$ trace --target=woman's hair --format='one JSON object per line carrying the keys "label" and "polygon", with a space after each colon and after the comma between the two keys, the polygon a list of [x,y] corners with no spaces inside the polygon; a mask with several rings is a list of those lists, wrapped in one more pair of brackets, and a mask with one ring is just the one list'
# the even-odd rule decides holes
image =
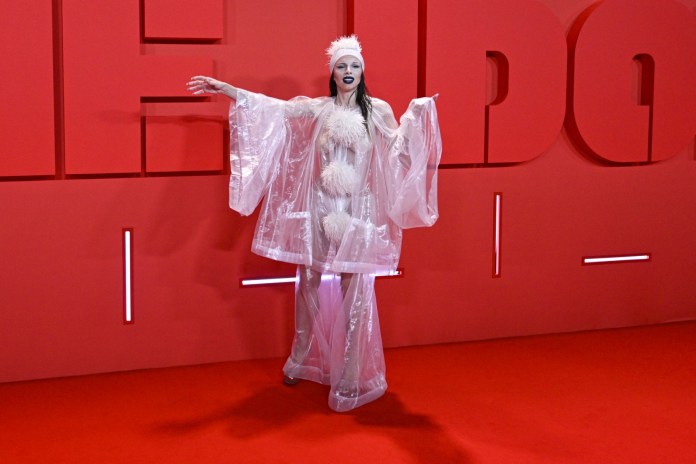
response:
{"label": "woman's hair", "polygon": [[[356,91],[356,101],[360,108],[361,113],[367,125],[368,116],[372,109],[371,96],[365,84],[365,74],[363,73],[362,75]],[[338,95],[337,86],[332,73],[329,79],[330,96],[334,97]]]}

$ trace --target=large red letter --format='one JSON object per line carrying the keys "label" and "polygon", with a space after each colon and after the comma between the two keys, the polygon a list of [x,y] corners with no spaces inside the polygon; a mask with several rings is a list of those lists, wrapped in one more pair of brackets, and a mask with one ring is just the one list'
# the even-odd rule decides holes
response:
{"label": "large red letter", "polygon": [[[63,0],[64,43],[65,165],[67,174],[137,173],[142,171],[141,97],[175,97],[187,96],[185,84],[192,75],[212,73],[212,60],[208,58],[143,55],[141,32],[140,0],[86,1]],[[199,0],[195,8],[207,9]]]}
{"label": "large red letter", "polygon": [[22,176],[53,175],[55,170],[53,68],[52,10],[50,2],[3,2],[0,17],[0,69],[5,80],[0,89],[0,125],[2,136],[2,148],[0,154],[0,176]]}
{"label": "large red letter", "polygon": [[[506,163],[530,160],[542,153],[557,137],[564,121],[567,54],[566,40],[558,20],[546,7],[534,1],[481,0],[461,2],[431,0],[428,4],[426,93],[440,92],[442,97],[438,104],[440,110],[446,163]],[[487,68],[495,65],[495,98],[486,97]]]}
{"label": "large red letter", "polygon": [[684,5],[672,0],[610,0],[593,7],[580,17],[570,39],[572,48],[574,42],[574,69],[573,102],[574,128],[586,146],[594,155],[612,162],[650,162],[669,158],[688,143],[694,132],[694,120],[695,88],[693,80],[696,69],[694,58],[696,54],[696,23],[691,13]]}

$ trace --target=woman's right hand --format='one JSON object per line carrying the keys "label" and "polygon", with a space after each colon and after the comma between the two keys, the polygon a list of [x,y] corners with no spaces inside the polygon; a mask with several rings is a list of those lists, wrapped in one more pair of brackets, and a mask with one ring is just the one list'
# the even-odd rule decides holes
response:
{"label": "woman's right hand", "polygon": [[207,76],[194,76],[187,84],[187,89],[194,95],[200,95],[205,93],[212,94],[223,94],[233,99],[236,99],[236,88],[227,83],[215,79]]}

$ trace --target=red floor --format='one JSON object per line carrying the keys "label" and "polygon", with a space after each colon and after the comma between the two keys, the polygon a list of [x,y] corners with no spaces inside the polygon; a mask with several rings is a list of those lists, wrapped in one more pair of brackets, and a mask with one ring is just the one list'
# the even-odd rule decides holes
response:
{"label": "red floor", "polygon": [[0,384],[0,463],[344,463],[359,464],[380,463],[696,463],[696,323],[681,323],[662,326],[387,350],[389,394],[374,403],[347,414],[338,414],[327,409],[327,387],[306,383],[287,388],[280,384],[281,359],[154,370],[7,384]]}

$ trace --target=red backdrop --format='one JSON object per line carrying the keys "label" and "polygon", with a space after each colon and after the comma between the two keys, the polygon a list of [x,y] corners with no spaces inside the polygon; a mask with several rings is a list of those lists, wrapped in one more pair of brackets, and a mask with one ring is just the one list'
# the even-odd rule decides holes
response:
{"label": "red backdrop", "polygon": [[[434,228],[406,231],[402,261],[405,277],[378,280],[377,293],[386,347],[625,326],[696,318],[696,244],[694,127],[695,121],[696,0],[542,0],[405,0],[299,0],[294,2],[205,0],[191,11],[176,0],[80,1],[1,2],[0,35],[2,51],[0,190],[0,381],[286,355],[292,335],[292,285],[240,289],[240,277],[294,275],[294,267],[260,258],[249,252],[255,217],[242,218],[227,208],[227,103],[223,98],[189,97],[184,89],[188,76],[206,72],[249,89],[281,98],[325,94],[328,80],[323,51],[335,36],[355,31],[364,44],[368,83],[374,94],[389,101],[399,115],[413,96],[438,92],[444,147],[440,184],[441,219]],[[124,324],[122,229],[132,227],[134,238],[134,324]],[[582,257],[650,253],[649,262],[585,266]],[[496,191],[502,194],[500,276],[493,277]]]}

